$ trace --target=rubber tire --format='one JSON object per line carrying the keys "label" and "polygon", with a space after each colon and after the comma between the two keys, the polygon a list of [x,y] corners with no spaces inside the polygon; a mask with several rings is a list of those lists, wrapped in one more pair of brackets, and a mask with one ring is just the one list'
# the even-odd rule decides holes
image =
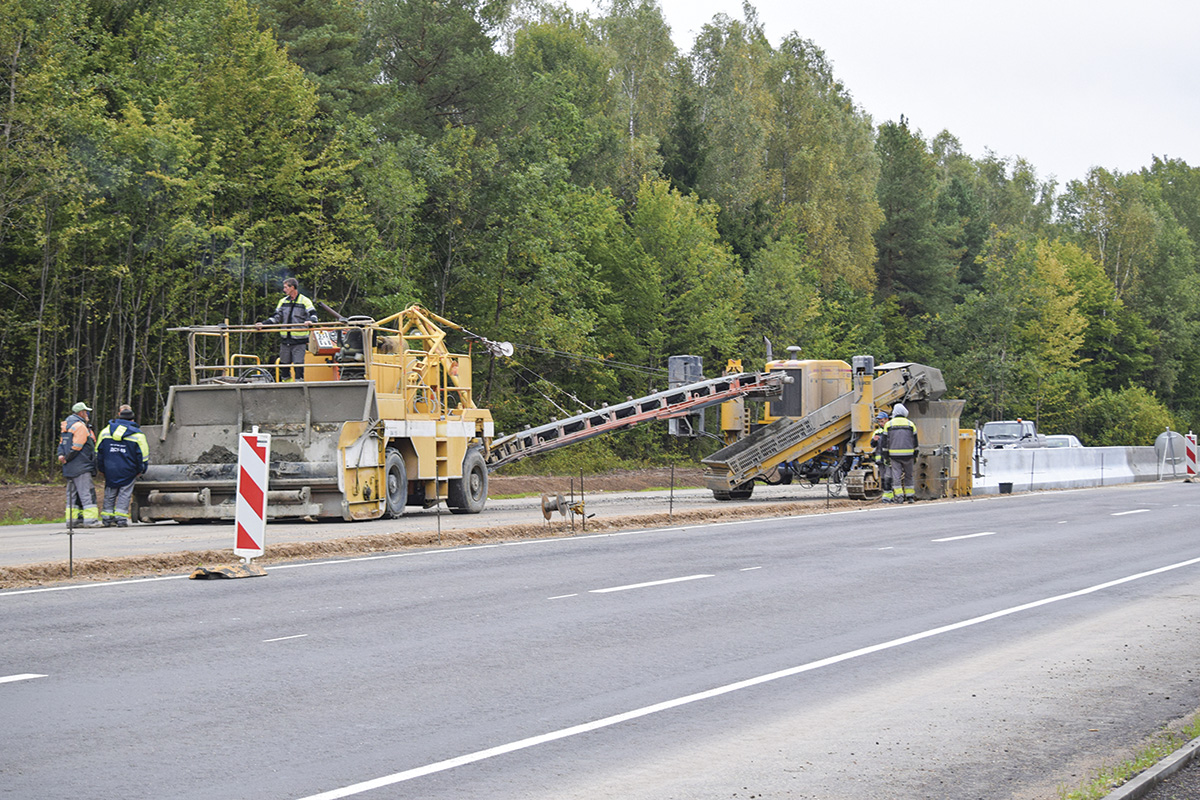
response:
{"label": "rubber tire", "polygon": [[393,519],[398,518],[403,514],[407,502],[408,486],[405,463],[403,458],[399,451],[389,447],[386,451],[385,464],[385,508],[384,517]]}
{"label": "rubber tire", "polygon": [[453,514],[476,514],[482,512],[486,503],[489,478],[485,460],[479,448],[470,448],[463,460],[463,478],[450,480],[447,489],[447,505]]}

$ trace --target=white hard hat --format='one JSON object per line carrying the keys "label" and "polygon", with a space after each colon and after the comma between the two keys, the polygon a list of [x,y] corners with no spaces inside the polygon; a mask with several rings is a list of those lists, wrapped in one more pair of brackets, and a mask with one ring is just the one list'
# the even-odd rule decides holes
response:
{"label": "white hard hat", "polygon": [[898,403],[892,408],[893,416],[902,416],[906,417],[908,412],[906,408],[903,403]]}

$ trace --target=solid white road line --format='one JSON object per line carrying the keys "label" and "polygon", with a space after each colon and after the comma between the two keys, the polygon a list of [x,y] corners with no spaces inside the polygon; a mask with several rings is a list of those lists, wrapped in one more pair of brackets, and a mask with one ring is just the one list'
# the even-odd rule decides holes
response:
{"label": "solid white road line", "polygon": [[972,534],[941,538],[932,540],[934,542],[945,542],[961,540],[993,535],[997,533],[993,531],[983,532]]}
{"label": "solid white road line", "polygon": [[498,756],[607,727],[675,708],[836,664],[1062,601],[1077,598],[1120,585],[1200,563],[1200,557],[1095,585],[1079,590],[1016,606],[812,662],[678,698],[483,750],[302,798],[299,800],[335,800],[492,758]]}
{"label": "solid white road line", "polygon": [[675,583],[713,577],[715,575],[705,574],[698,574],[689,576],[635,584],[591,590],[588,591],[591,593],[608,593]]}
{"label": "solid white road line", "polygon": [[0,676],[0,683],[16,682],[17,681],[32,679],[47,677],[47,675],[39,674],[15,674],[17,675],[4,676]]}

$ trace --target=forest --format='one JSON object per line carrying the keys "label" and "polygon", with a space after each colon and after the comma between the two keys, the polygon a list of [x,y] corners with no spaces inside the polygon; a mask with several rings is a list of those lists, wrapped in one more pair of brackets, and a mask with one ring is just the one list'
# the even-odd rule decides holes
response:
{"label": "forest", "polygon": [[[996,418],[1033,417],[1045,433],[1075,433],[1088,445],[1150,444],[1162,430],[1200,428],[1200,167],[1153,155],[1137,173],[1096,169],[1059,187],[1018,155],[967,155],[951,131],[924,134],[917,119],[874,120],[840,81],[817,41],[765,31],[749,3],[739,19],[717,14],[681,53],[655,0],[613,0],[593,15],[534,0],[0,0],[0,75],[3,79],[0,151],[0,281],[6,325],[0,326],[0,466],[26,472],[51,465],[60,421],[77,399],[93,405],[100,425],[127,401],[145,424],[159,421],[169,385],[187,381],[186,338],[171,327],[265,319],[281,296],[281,279],[295,276],[305,294],[345,314],[386,316],[416,301],[486,337],[515,344],[511,359],[476,352],[475,393],[505,431],[665,387],[668,355],[700,355],[710,376],[738,357],[749,370],[796,344],[804,357],[919,361],[942,368],[953,396],[966,399],[963,425]],[[625,449],[672,447],[654,434],[619,443]]]}

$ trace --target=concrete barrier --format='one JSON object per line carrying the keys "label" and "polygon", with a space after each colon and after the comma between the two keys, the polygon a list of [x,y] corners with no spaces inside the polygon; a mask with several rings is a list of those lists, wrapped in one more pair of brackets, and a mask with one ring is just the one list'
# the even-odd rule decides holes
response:
{"label": "concrete barrier", "polygon": [[1087,487],[1169,479],[1181,479],[1187,477],[1183,465],[1160,465],[1154,446],[1139,447],[1041,448],[983,450],[977,468],[973,486],[973,495],[999,494],[1001,483],[1011,483],[1013,492],[1052,489]]}

